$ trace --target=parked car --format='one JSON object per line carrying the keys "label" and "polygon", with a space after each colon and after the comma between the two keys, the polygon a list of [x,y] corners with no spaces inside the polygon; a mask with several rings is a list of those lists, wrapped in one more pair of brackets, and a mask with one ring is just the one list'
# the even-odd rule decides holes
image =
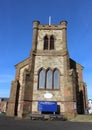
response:
{"label": "parked car", "polygon": [[92,114],[92,109],[89,109],[88,113],[89,111],[89,114]]}

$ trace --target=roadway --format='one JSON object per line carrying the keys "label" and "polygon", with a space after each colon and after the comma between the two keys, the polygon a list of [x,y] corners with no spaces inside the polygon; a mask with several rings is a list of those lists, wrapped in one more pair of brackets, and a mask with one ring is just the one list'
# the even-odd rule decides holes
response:
{"label": "roadway", "polygon": [[45,120],[46,121],[40,120],[36,120],[24,119],[12,118],[4,116],[0,116],[0,130],[92,130],[92,122],[78,122],[62,121],[56,121],[54,120],[55,121]]}

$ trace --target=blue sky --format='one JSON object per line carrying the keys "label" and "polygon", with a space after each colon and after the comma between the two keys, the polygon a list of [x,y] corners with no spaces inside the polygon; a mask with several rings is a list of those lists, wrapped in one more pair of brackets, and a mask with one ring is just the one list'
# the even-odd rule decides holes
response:
{"label": "blue sky", "polygon": [[83,74],[83,78],[87,85],[88,93],[88,98],[92,98],[92,58],[91,60],[92,52],[92,4],[92,0],[0,0],[0,97],[9,97],[10,94],[11,82],[14,78],[15,74],[15,69],[14,65],[27,58],[29,55],[32,44],[32,23],[34,20],[38,20],[43,24],[48,24],[48,19],[50,15],[51,17],[51,23],[54,24],[59,24],[61,20],[65,20],[68,22],[67,31],[67,40],[70,57],[79,63],[84,66]]}

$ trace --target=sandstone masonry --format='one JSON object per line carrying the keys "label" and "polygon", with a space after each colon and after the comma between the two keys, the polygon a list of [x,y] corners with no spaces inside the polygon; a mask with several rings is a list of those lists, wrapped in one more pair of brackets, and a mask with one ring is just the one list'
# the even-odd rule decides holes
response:
{"label": "sandstone masonry", "polygon": [[[67,36],[66,38],[67,22],[65,21],[61,21],[60,24],[55,24],[50,25],[46,24],[42,24],[41,25],[39,21],[34,21],[33,24],[33,34],[32,47],[29,58],[28,58],[21,62],[16,65],[16,73],[15,78],[12,82],[10,96],[8,105],[7,114],[9,116],[15,116],[22,117],[30,113],[43,113],[43,111],[39,112],[38,107],[38,105],[39,101],[46,102],[56,102],[58,106],[58,109],[56,113],[62,113],[68,115],[73,115],[77,113],[84,113],[85,110],[87,106],[87,91],[86,84],[83,80],[82,74],[83,66],[80,65],[70,58],[67,46]],[[52,95],[49,98],[44,95],[48,94]]]}

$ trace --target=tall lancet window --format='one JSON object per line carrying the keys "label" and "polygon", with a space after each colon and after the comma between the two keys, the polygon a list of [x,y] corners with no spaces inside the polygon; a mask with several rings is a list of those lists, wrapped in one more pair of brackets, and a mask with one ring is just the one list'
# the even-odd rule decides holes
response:
{"label": "tall lancet window", "polygon": [[53,81],[55,82],[53,84],[54,86],[53,85],[54,89],[59,89],[59,79],[60,75],[59,77],[59,72],[56,68],[53,73],[54,79]]}
{"label": "tall lancet window", "polygon": [[38,73],[38,89],[40,89],[47,90],[45,89],[49,90],[47,89],[52,90],[59,90],[60,84],[60,73],[58,69],[56,68],[53,70],[49,68],[45,70],[46,69],[41,68]]}
{"label": "tall lancet window", "polygon": [[50,50],[54,49],[54,39],[53,34],[50,38]]}
{"label": "tall lancet window", "polygon": [[39,74],[38,78],[39,77],[38,89],[39,88],[40,89],[44,89],[45,87],[45,70],[43,69],[42,68],[39,72],[38,76]]}
{"label": "tall lancet window", "polygon": [[44,50],[47,50],[48,48],[48,39],[47,34],[44,38]]}
{"label": "tall lancet window", "polygon": [[52,89],[52,72],[49,68],[49,70],[47,70],[46,77],[46,89]]}

